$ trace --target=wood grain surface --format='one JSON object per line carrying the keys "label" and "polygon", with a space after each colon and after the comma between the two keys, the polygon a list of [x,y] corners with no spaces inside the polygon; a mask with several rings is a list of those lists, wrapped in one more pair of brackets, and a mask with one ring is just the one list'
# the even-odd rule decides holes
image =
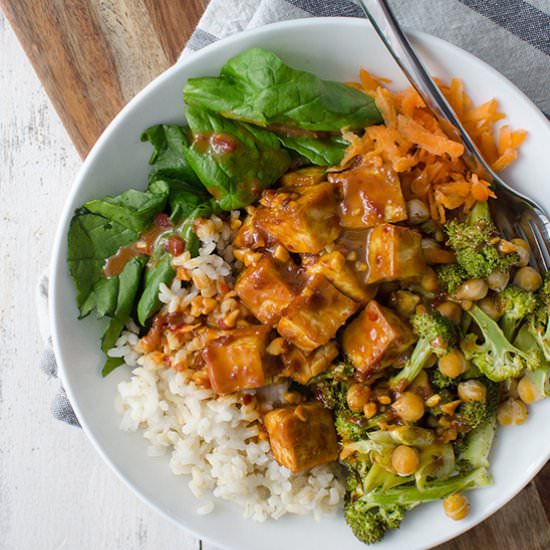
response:
{"label": "wood grain surface", "polygon": [[[79,154],[85,156],[107,124],[132,97],[156,76],[175,62],[201,14],[208,0],[0,0],[0,5],[23,47]],[[470,532],[438,548],[448,550],[492,549],[507,550],[541,550],[550,548],[550,467],[548,464],[537,478],[504,508]],[[201,548],[213,550],[208,544],[204,543]]]}

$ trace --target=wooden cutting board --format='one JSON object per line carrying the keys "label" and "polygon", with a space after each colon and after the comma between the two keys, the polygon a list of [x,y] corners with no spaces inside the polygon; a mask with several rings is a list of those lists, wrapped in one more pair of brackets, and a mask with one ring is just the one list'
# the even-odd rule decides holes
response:
{"label": "wooden cutting board", "polygon": [[[175,62],[209,0],[0,0],[0,4],[24,48],[80,155],[85,156],[108,123],[131,98],[155,77]],[[550,463],[542,472],[512,501],[486,521],[466,534],[438,548],[448,550],[494,549],[505,550],[545,550],[550,548]]]}

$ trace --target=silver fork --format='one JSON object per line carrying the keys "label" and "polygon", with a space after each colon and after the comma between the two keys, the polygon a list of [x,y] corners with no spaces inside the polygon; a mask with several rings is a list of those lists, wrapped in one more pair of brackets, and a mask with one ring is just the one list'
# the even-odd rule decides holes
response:
{"label": "silver fork", "polygon": [[550,266],[550,222],[542,207],[532,200],[515,191],[498,176],[494,172],[483,158],[480,152],[459,121],[453,110],[429,74],[400,27],[386,0],[357,0],[391,55],[400,67],[410,83],[415,88],[439,122],[448,137],[464,144],[465,152],[463,157],[467,165],[473,170],[483,175],[491,183],[499,201],[491,200],[491,209],[495,223],[506,240],[519,236],[528,242],[531,248],[531,258],[541,271],[547,271]]}

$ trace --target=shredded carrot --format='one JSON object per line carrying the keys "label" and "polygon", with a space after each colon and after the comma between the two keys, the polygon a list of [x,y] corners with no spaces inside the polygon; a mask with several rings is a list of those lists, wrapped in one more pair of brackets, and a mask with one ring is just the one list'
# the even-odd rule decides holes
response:
{"label": "shredded carrot", "polygon": [[[350,143],[341,165],[345,166],[358,157],[377,166],[388,165],[399,174],[405,198],[421,198],[428,204],[432,218],[441,223],[445,222],[448,211],[460,208],[468,211],[476,201],[485,201],[495,196],[489,183],[469,168],[462,159],[464,152],[463,145],[448,138],[417,92],[412,88],[399,92],[393,92],[384,85],[391,81],[372,75],[361,68],[360,83],[349,83],[373,98],[384,120],[384,125],[369,126],[362,135],[346,131],[343,136]],[[466,93],[462,80],[454,78],[448,85],[436,79],[436,82],[483,155],[494,170],[502,170],[517,158],[519,148],[527,136],[527,132],[523,130],[513,130],[507,125],[500,127],[497,133],[494,125],[505,116],[499,111],[497,99],[492,99],[476,107]]]}

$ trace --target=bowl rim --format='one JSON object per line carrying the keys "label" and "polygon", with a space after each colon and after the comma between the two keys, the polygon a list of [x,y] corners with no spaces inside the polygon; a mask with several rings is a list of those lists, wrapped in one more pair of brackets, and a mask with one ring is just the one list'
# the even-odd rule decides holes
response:
{"label": "bowl rim", "polygon": [[[193,527],[162,508],[159,504],[145,496],[140,489],[131,482],[121,466],[116,464],[109,456],[106,450],[100,445],[81,410],[67,376],[67,367],[63,364],[62,340],[57,321],[57,275],[59,271],[61,250],[64,245],[67,222],[72,214],[71,205],[83,182],[87,178],[88,169],[118,125],[136,105],[175,73],[185,70],[190,61],[197,62],[215,52],[246,37],[251,38],[275,31],[280,32],[296,27],[312,27],[330,25],[335,23],[347,25],[373,27],[367,19],[352,17],[307,17],[300,19],[294,19],[267,24],[260,27],[239,32],[216,41],[187,56],[181,57],[170,67],[161,73],[132,98],[113,119],[104,130],[86,157],[74,178],[70,191],[64,202],[61,216],[58,222],[52,249],[52,256],[49,269],[49,317],[53,348],[58,366],[59,378],[79,422],[88,439],[104,461],[124,484],[142,501],[173,524],[186,530],[194,536],[217,546],[231,550],[232,547],[212,536],[204,529]],[[518,93],[539,117],[550,133],[550,122],[529,97],[513,83],[493,67],[469,52],[445,40],[425,32],[406,29],[406,34],[410,37],[428,41],[440,47],[458,50],[462,55],[504,81]],[[525,478],[514,491],[504,497],[495,501],[481,512],[474,522],[463,527],[449,536],[443,534],[433,545],[439,545],[451,540],[480,524],[514,498],[537,474],[550,458],[550,445],[546,456],[541,456],[532,462],[532,466]]]}

